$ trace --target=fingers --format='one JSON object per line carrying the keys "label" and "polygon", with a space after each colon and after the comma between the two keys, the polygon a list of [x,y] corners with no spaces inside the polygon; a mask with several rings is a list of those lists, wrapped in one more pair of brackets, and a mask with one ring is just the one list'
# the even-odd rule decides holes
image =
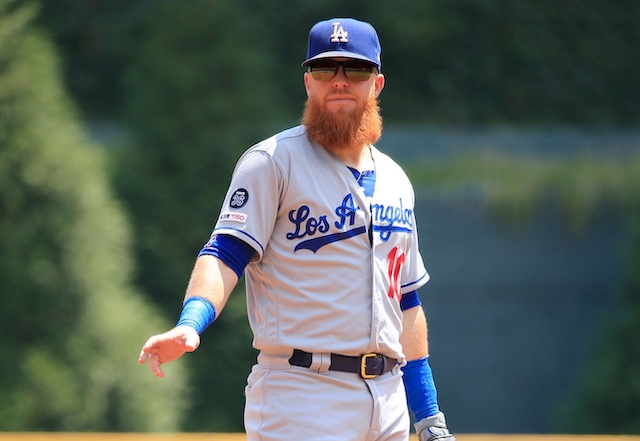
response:
{"label": "fingers", "polygon": [[157,336],[152,336],[152,337],[148,339],[146,343],[143,346],[141,352],[140,352],[138,361],[140,364],[144,364],[151,354],[155,345]]}
{"label": "fingers", "polygon": [[141,351],[139,355],[138,362],[141,364],[143,364],[148,360],[151,369],[154,375],[160,378],[164,377],[164,373],[161,368],[161,363],[159,355],[154,352],[158,349],[156,345],[157,345],[158,336],[151,336],[143,346]]}
{"label": "fingers", "polygon": [[140,352],[138,362],[141,364],[143,364],[148,360],[151,369],[155,376],[160,378],[164,377],[164,373],[161,368],[162,363],[158,354],[154,352],[155,345],[154,340],[155,336],[147,341]]}
{"label": "fingers", "polygon": [[162,378],[164,377],[164,373],[161,367],[162,362],[161,364],[160,358],[157,354],[153,353],[154,354],[150,354],[148,358],[150,367],[152,371],[156,377]]}
{"label": "fingers", "polygon": [[152,372],[158,377],[162,378],[164,375],[161,365],[166,362],[170,362],[180,357],[186,352],[192,352],[196,350],[200,343],[200,337],[193,327],[181,326],[162,334],[151,336],[143,346],[139,355],[138,362],[143,365],[148,359]]}

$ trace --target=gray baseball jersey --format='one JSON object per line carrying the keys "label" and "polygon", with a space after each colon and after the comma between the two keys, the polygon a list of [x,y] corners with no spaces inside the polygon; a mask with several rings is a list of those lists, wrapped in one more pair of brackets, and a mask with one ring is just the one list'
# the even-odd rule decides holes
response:
{"label": "gray baseball jersey", "polygon": [[416,290],[428,281],[429,277],[418,248],[413,189],[403,170],[392,160],[374,147],[370,147],[376,170],[375,190],[372,197],[367,197],[349,169],[335,156],[306,136],[303,125],[280,133],[250,148],[238,161],[213,234],[230,234],[244,241],[257,251],[245,271],[248,314],[256,348],[266,353],[289,354],[293,348],[311,352],[330,352],[353,356],[373,352],[400,359],[405,358],[399,340],[402,329],[402,313],[399,302],[403,293]]}

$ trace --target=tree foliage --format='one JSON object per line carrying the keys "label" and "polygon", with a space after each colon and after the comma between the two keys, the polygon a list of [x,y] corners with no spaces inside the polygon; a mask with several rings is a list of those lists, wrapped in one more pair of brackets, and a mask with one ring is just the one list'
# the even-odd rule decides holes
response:
{"label": "tree foliage", "polygon": [[135,363],[142,339],[166,326],[153,306],[144,303],[130,283],[132,264],[129,227],[122,210],[112,194],[102,152],[86,138],[62,85],[54,48],[28,24],[37,11],[32,5],[17,7],[13,1],[1,0],[0,5],[0,242],[2,249],[0,253],[0,396],[0,430],[104,430],[176,430],[179,426],[183,395],[182,366],[178,363],[172,370],[174,381],[156,384]]}
{"label": "tree foliage", "polygon": [[638,16],[640,4],[629,1],[569,1],[559,4],[553,1],[507,0],[438,0],[426,2],[393,2],[394,6],[381,9],[375,18],[380,24],[383,41],[387,41],[385,60],[391,80],[385,99],[385,109],[391,107],[395,117],[401,120],[442,124],[557,124],[636,125],[640,115],[637,104],[640,90],[634,79],[640,72],[640,59],[632,43],[640,39],[640,30],[634,17]]}
{"label": "tree foliage", "polygon": [[[636,49],[640,36],[637,18],[640,13],[640,4],[630,0],[565,1],[561,4],[551,0],[437,0],[321,1],[254,0],[177,2],[173,1],[119,0],[100,2],[85,0],[45,0],[40,20],[52,33],[64,51],[69,87],[87,113],[100,118],[111,118],[125,102],[124,77],[128,66],[136,60],[138,43],[152,31],[143,25],[156,8],[173,8],[178,19],[175,24],[156,26],[153,32],[171,33],[193,11],[200,11],[204,17],[218,13],[229,20],[208,30],[209,37],[202,36],[202,44],[207,41],[217,44],[225,38],[239,38],[234,50],[239,58],[259,47],[264,51],[261,65],[252,65],[252,78],[267,87],[279,87],[280,93],[274,102],[264,104],[295,118],[304,95],[297,66],[304,59],[308,29],[317,20],[343,16],[351,16],[373,22],[380,35],[383,47],[383,70],[388,79],[386,90],[382,96],[384,114],[388,121],[452,124],[558,123],[612,125],[635,125],[640,119],[640,86],[635,79],[640,75],[640,55]],[[211,47],[203,56],[214,58],[218,49]],[[197,29],[201,20],[191,17],[189,25]],[[277,75],[264,75],[264,69]],[[187,26],[185,35],[193,35]]]}

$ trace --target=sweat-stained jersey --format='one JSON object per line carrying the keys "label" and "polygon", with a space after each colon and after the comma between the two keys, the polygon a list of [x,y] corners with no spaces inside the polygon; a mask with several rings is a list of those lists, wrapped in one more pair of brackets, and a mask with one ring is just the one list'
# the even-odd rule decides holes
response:
{"label": "sweat-stained jersey", "polygon": [[248,314],[256,348],[266,353],[287,354],[294,348],[309,352],[329,352],[352,356],[375,351],[400,360],[404,358],[399,340],[402,328],[401,296],[424,285],[429,278],[418,248],[413,189],[403,170],[392,160],[374,147],[370,147],[375,166],[376,179],[373,197],[367,197],[351,171],[335,156],[306,136],[303,125],[279,133],[250,148],[239,160],[234,170],[230,186],[213,234],[228,234],[240,239],[256,250],[256,255],[245,271]]}

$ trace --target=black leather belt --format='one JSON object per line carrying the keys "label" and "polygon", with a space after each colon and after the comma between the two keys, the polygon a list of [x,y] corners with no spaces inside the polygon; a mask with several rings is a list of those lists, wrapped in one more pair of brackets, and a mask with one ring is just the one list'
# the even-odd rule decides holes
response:
{"label": "black leather belt", "polygon": [[[360,356],[347,356],[330,353],[331,361],[329,370],[354,373],[358,374],[363,378],[374,378],[385,373],[389,372],[398,364],[398,360],[380,354],[372,353],[364,354]],[[289,360],[289,363],[294,366],[309,368],[312,363],[312,353],[294,349],[293,354]]]}

